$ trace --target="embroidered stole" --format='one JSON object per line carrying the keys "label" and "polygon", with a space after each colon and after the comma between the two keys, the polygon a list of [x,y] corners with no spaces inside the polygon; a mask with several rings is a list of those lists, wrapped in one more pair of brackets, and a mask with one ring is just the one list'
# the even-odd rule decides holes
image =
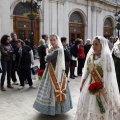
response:
{"label": "embroidered stole", "polygon": [[93,57],[95,55],[92,54],[89,59],[90,59],[90,62],[88,64],[88,68],[91,73],[92,79],[93,81],[98,82],[102,82],[102,77],[101,76],[95,67]]}
{"label": "embroidered stole", "polygon": [[[92,81],[99,82],[103,83],[102,82],[102,78],[100,74],[96,68],[95,69],[94,61],[93,56],[94,58],[94,54],[93,53],[90,57],[88,63],[89,61],[88,66],[88,68],[91,73],[92,79]],[[103,97],[107,104],[107,99],[104,93],[102,93]],[[98,92],[97,91],[96,96],[100,96],[100,92]]]}
{"label": "embroidered stole", "polygon": [[55,90],[55,95],[57,104],[58,103],[67,101],[66,100],[66,93],[67,95],[66,86],[66,76],[65,72],[64,72],[61,85],[58,83],[55,73],[53,67],[51,63],[48,63],[48,69],[51,79],[51,81]]}

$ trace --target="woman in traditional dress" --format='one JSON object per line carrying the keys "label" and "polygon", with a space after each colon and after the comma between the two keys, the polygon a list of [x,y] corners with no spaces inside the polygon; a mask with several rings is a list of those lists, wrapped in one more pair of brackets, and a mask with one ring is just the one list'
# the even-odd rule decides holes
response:
{"label": "woman in traditional dress", "polygon": [[35,101],[33,107],[37,110],[43,114],[50,115],[54,116],[54,115],[63,113],[68,112],[71,108],[72,110],[72,105],[70,93],[67,81],[66,80],[65,69],[65,65],[64,52],[62,44],[59,38],[55,35],[51,35],[50,38],[51,47],[48,52],[48,56],[47,54],[46,59],[47,64],[46,68],[42,77],[42,80],[40,84],[36,100]]}
{"label": "woman in traditional dress", "polygon": [[[118,86],[115,73],[114,63],[112,58],[111,53],[109,49],[107,41],[104,37],[100,36],[98,36],[93,39],[93,45],[88,54],[86,60],[84,68],[82,77],[82,81],[81,85],[80,90],[81,91],[78,103],[78,105],[75,120],[120,120],[120,96],[118,88]],[[92,84],[95,83],[102,84],[103,86],[103,88],[94,94],[91,94],[89,90],[88,91],[90,85]],[[101,98],[101,101],[98,101],[97,97]]]}

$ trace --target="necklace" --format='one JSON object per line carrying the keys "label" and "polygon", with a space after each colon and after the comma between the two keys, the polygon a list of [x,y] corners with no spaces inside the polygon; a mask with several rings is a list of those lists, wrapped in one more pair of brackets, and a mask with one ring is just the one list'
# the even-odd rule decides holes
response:
{"label": "necklace", "polygon": [[101,57],[101,53],[94,53],[94,56],[95,60],[99,59]]}
{"label": "necklace", "polygon": [[100,53],[95,53],[96,56],[100,56],[102,54]]}

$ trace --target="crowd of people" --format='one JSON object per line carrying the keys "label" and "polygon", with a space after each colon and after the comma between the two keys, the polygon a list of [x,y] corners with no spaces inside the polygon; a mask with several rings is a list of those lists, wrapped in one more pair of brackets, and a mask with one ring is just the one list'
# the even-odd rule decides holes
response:
{"label": "crowd of people", "polygon": [[1,91],[6,91],[5,86],[4,88],[4,83],[6,75],[7,72],[7,87],[11,89],[13,89],[14,88],[11,83],[11,78],[13,82],[13,85],[18,85],[17,77],[16,76],[16,71],[18,76],[20,84],[19,89],[23,89],[25,85],[24,84],[27,79],[28,85],[29,83],[30,88],[35,88],[35,86],[33,84],[31,77],[31,64],[34,64],[34,58],[33,51],[30,46],[26,45],[24,41],[19,39],[17,39],[17,37],[16,33],[11,33],[11,36],[12,40],[10,40],[10,36],[8,35],[3,35],[1,39],[0,52],[1,50],[1,65],[2,69],[1,82]]}
{"label": "crowd of people", "polygon": [[[92,39],[94,40],[87,39],[85,46],[82,39],[78,38],[69,46],[68,45],[66,36],[60,38],[54,34],[50,35],[48,42],[48,35],[44,34],[40,40],[38,45],[37,50],[39,57],[40,66],[40,70],[44,70],[39,87],[37,96],[35,101],[33,105],[34,108],[43,114],[54,116],[55,115],[65,113],[73,108],[71,94],[70,94],[68,78],[75,79],[75,77],[81,76],[80,89],[80,95],[78,103],[77,111],[75,116],[75,120],[119,120],[120,118],[120,84],[120,42],[119,38],[115,39],[112,37],[108,40],[102,36],[97,36]],[[2,68],[1,85],[1,90],[5,92],[4,83],[6,74],[7,72],[7,87],[13,89],[13,87],[11,84],[11,78],[14,83],[14,85],[18,85],[15,72],[17,71],[18,76],[20,81],[20,85],[19,89],[23,89],[25,85],[24,84],[27,79],[30,88],[35,88],[32,81],[31,76],[31,69],[30,67],[32,63],[34,66],[34,57],[32,48],[22,40],[18,39],[16,33],[11,33],[12,40],[10,42],[10,36],[4,34],[1,39],[1,45],[0,49],[1,53],[1,64]],[[77,66],[77,74],[75,74],[75,69]],[[70,76],[68,75],[70,70]]]}

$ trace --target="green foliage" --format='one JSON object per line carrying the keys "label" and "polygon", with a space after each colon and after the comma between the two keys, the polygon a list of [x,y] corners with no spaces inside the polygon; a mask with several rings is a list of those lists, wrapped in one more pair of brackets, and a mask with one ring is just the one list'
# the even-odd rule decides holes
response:
{"label": "green foliage", "polygon": [[33,20],[37,18],[39,18],[39,14],[37,12],[33,12],[33,14],[29,13],[24,14],[24,16],[31,20]]}
{"label": "green foliage", "polygon": [[118,26],[115,26],[115,30],[116,29],[120,30],[120,26],[116,25]]}

